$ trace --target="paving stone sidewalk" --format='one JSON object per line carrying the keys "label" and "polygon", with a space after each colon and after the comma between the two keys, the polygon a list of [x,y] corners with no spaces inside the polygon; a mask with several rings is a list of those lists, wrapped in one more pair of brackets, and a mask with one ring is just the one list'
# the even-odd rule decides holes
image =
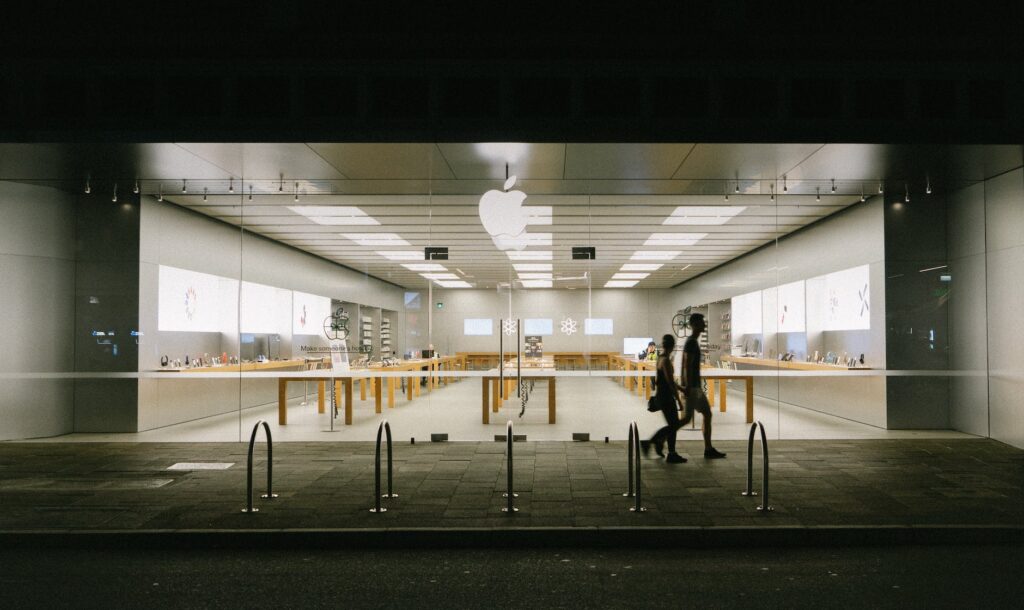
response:
{"label": "paving stone sidewalk", "polygon": [[[506,475],[504,442],[395,444],[394,487],[400,497],[383,502],[389,511],[373,515],[374,447],[368,443],[280,443],[274,446],[274,501],[256,499],[260,512],[245,515],[246,443],[0,443],[0,531],[340,528],[465,528],[643,526],[701,526],[1024,525],[1024,451],[990,440],[771,441],[770,515],[755,510],[761,499],[741,496],[746,480],[745,442],[722,442],[719,448],[729,453],[727,460],[704,461],[699,441],[680,443],[690,462],[679,466],[653,460],[643,461],[643,515],[628,511],[633,499],[622,497],[627,485],[625,443],[577,442],[515,443],[515,484],[519,514],[503,514]],[[179,462],[232,462],[228,470],[171,471],[167,467]],[[257,494],[265,491],[266,446],[258,445],[254,480]],[[755,457],[755,489],[760,489],[760,455]]]}

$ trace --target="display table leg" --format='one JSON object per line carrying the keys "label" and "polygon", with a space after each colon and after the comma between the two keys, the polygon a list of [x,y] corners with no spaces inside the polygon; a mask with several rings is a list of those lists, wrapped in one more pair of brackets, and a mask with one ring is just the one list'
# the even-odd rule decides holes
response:
{"label": "display table leg", "polygon": [[414,377],[415,381],[414,386],[414,395],[418,398],[421,394],[421,385],[423,377],[422,370],[419,370],[417,375]]}
{"label": "display table leg", "polygon": [[[347,378],[343,380],[344,390],[344,400],[345,422],[346,425],[351,425],[353,418],[353,382],[351,378]],[[337,394],[337,388],[336,390],[336,396]]]}
{"label": "display table leg", "polygon": [[360,397],[361,401],[366,401],[366,383],[368,380],[364,378],[359,378],[360,393]]}
{"label": "display table leg", "polygon": [[323,414],[325,411],[325,388],[326,384],[325,380],[321,379],[322,380],[318,380],[318,413]]}
{"label": "display table leg", "polygon": [[382,403],[381,380],[380,376],[373,378],[373,386],[375,402],[375,412],[379,414],[382,413]]}
{"label": "display table leg", "polygon": [[752,376],[745,379],[746,401],[746,423],[753,423],[753,380]]}
{"label": "display table leg", "polygon": [[708,379],[708,386],[709,390],[708,394],[709,406],[714,407],[716,403],[716,383],[719,380],[713,379]]}
{"label": "display table leg", "polygon": [[395,404],[395,384],[396,378],[390,376],[387,381],[388,401],[388,408],[394,408]]}
{"label": "display table leg", "polygon": [[644,396],[645,400],[649,400],[651,396],[651,378],[647,378],[645,377],[643,382],[644,384]]}
{"label": "display table leg", "polygon": [[410,403],[413,399],[414,395],[414,377],[410,374],[406,379],[406,386],[407,399]]}
{"label": "display table leg", "polygon": [[482,376],[482,424],[489,424],[489,391],[488,379]]}
{"label": "display table leg", "polygon": [[492,399],[492,410],[495,414],[499,411],[501,399],[501,387],[500,381],[497,377],[492,380],[492,390],[493,394]]}
{"label": "display table leg", "polygon": [[549,377],[548,398],[549,424],[556,424],[556,377]]}
{"label": "display table leg", "polygon": [[727,402],[727,379],[722,379],[719,383],[720,412],[726,412]]}
{"label": "display table leg", "polygon": [[286,401],[287,397],[286,394],[287,380],[283,378],[279,378],[279,398],[278,402],[279,410],[279,425],[287,425],[287,406]]}

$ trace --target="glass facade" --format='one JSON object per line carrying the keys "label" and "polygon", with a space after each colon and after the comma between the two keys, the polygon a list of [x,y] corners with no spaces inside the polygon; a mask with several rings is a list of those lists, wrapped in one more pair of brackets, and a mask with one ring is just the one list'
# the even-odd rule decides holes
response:
{"label": "glass facade", "polygon": [[401,439],[493,440],[511,419],[528,440],[624,439],[633,419],[646,437],[664,422],[646,409],[655,369],[646,349],[671,333],[682,349],[690,313],[703,313],[708,327],[699,340],[716,439],[743,439],[756,420],[778,439],[877,438],[977,435],[1024,447],[1018,396],[1021,374],[1016,271],[1024,233],[1024,183],[1019,163],[989,176],[950,171],[954,179],[889,173],[865,162],[854,147],[787,145],[442,143],[438,144],[190,145],[150,145],[140,177],[36,175],[1,182],[3,316],[9,322],[2,363],[2,439],[240,441],[260,419],[270,423],[276,440],[371,441],[383,416]]}

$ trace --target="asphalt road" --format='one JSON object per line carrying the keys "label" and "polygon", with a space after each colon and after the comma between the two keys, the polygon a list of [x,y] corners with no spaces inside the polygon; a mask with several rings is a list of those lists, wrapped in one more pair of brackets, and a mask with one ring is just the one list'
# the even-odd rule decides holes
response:
{"label": "asphalt road", "polygon": [[681,607],[880,607],[1019,608],[1024,591],[1021,570],[1024,546],[916,547],[657,551],[592,549],[484,550],[323,550],[268,551],[210,550],[180,551],[142,550],[0,550],[0,608],[80,607],[215,608],[287,608],[486,607],[490,608]]}

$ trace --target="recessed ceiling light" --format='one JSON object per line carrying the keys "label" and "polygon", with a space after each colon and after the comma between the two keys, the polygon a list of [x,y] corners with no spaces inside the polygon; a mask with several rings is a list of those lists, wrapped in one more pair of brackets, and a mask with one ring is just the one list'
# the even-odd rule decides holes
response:
{"label": "recessed ceiling light", "polygon": [[517,264],[513,264],[514,269],[519,272],[528,271],[552,271],[552,264],[548,263],[521,263]]}
{"label": "recessed ceiling light", "polygon": [[367,215],[357,207],[349,206],[287,206],[290,210],[318,224],[325,225],[348,225],[377,226],[381,223]]}
{"label": "recessed ceiling light", "polygon": [[506,253],[509,259],[514,260],[521,260],[525,261],[529,260],[538,261],[548,261],[552,260],[552,251],[507,251]]}
{"label": "recessed ceiling light", "polygon": [[659,260],[666,261],[671,260],[678,256],[682,251],[635,251],[629,260]]}
{"label": "recessed ceiling light", "polygon": [[525,280],[552,280],[552,273],[519,273],[519,278]]}
{"label": "recessed ceiling light", "polygon": [[690,246],[695,244],[708,235],[705,233],[653,233],[644,244],[646,246]]}
{"label": "recessed ceiling light", "polygon": [[619,280],[612,280],[607,282],[604,286],[606,288],[627,288],[635,286],[639,282],[635,280],[631,281]]}
{"label": "recessed ceiling light", "polygon": [[410,243],[394,233],[350,233],[346,234],[342,234],[342,236],[360,245],[367,246],[410,246]]}
{"label": "recessed ceiling light", "polygon": [[377,254],[391,260],[423,260],[425,254],[421,251],[376,251]]}
{"label": "recessed ceiling light", "polygon": [[645,273],[614,273],[612,280],[639,280],[644,279],[651,274]]}
{"label": "recessed ceiling light", "polygon": [[535,279],[531,280],[519,280],[523,288],[551,288],[553,283],[551,280]]}
{"label": "recessed ceiling light", "polygon": [[526,225],[553,225],[552,206],[523,206],[521,209],[525,211],[527,218]]}
{"label": "recessed ceiling light", "polygon": [[635,263],[622,264],[621,271],[655,271],[659,269],[664,265],[661,264]]}
{"label": "recessed ceiling light", "polygon": [[678,206],[670,216],[663,221],[662,225],[722,225],[745,210],[746,206]]}
{"label": "recessed ceiling light", "polygon": [[413,264],[402,264],[403,267],[412,271],[423,272],[443,272],[448,270],[443,265],[435,263],[415,263]]}
{"label": "recessed ceiling light", "polygon": [[436,282],[438,285],[444,288],[470,288],[473,286],[467,282],[459,280],[450,281],[441,280]]}
{"label": "recessed ceiling light", "polygon": [[452,273],[421,273],[420,275],[425,278],[429,280],[458,280],[460,279],[456,274]]}

